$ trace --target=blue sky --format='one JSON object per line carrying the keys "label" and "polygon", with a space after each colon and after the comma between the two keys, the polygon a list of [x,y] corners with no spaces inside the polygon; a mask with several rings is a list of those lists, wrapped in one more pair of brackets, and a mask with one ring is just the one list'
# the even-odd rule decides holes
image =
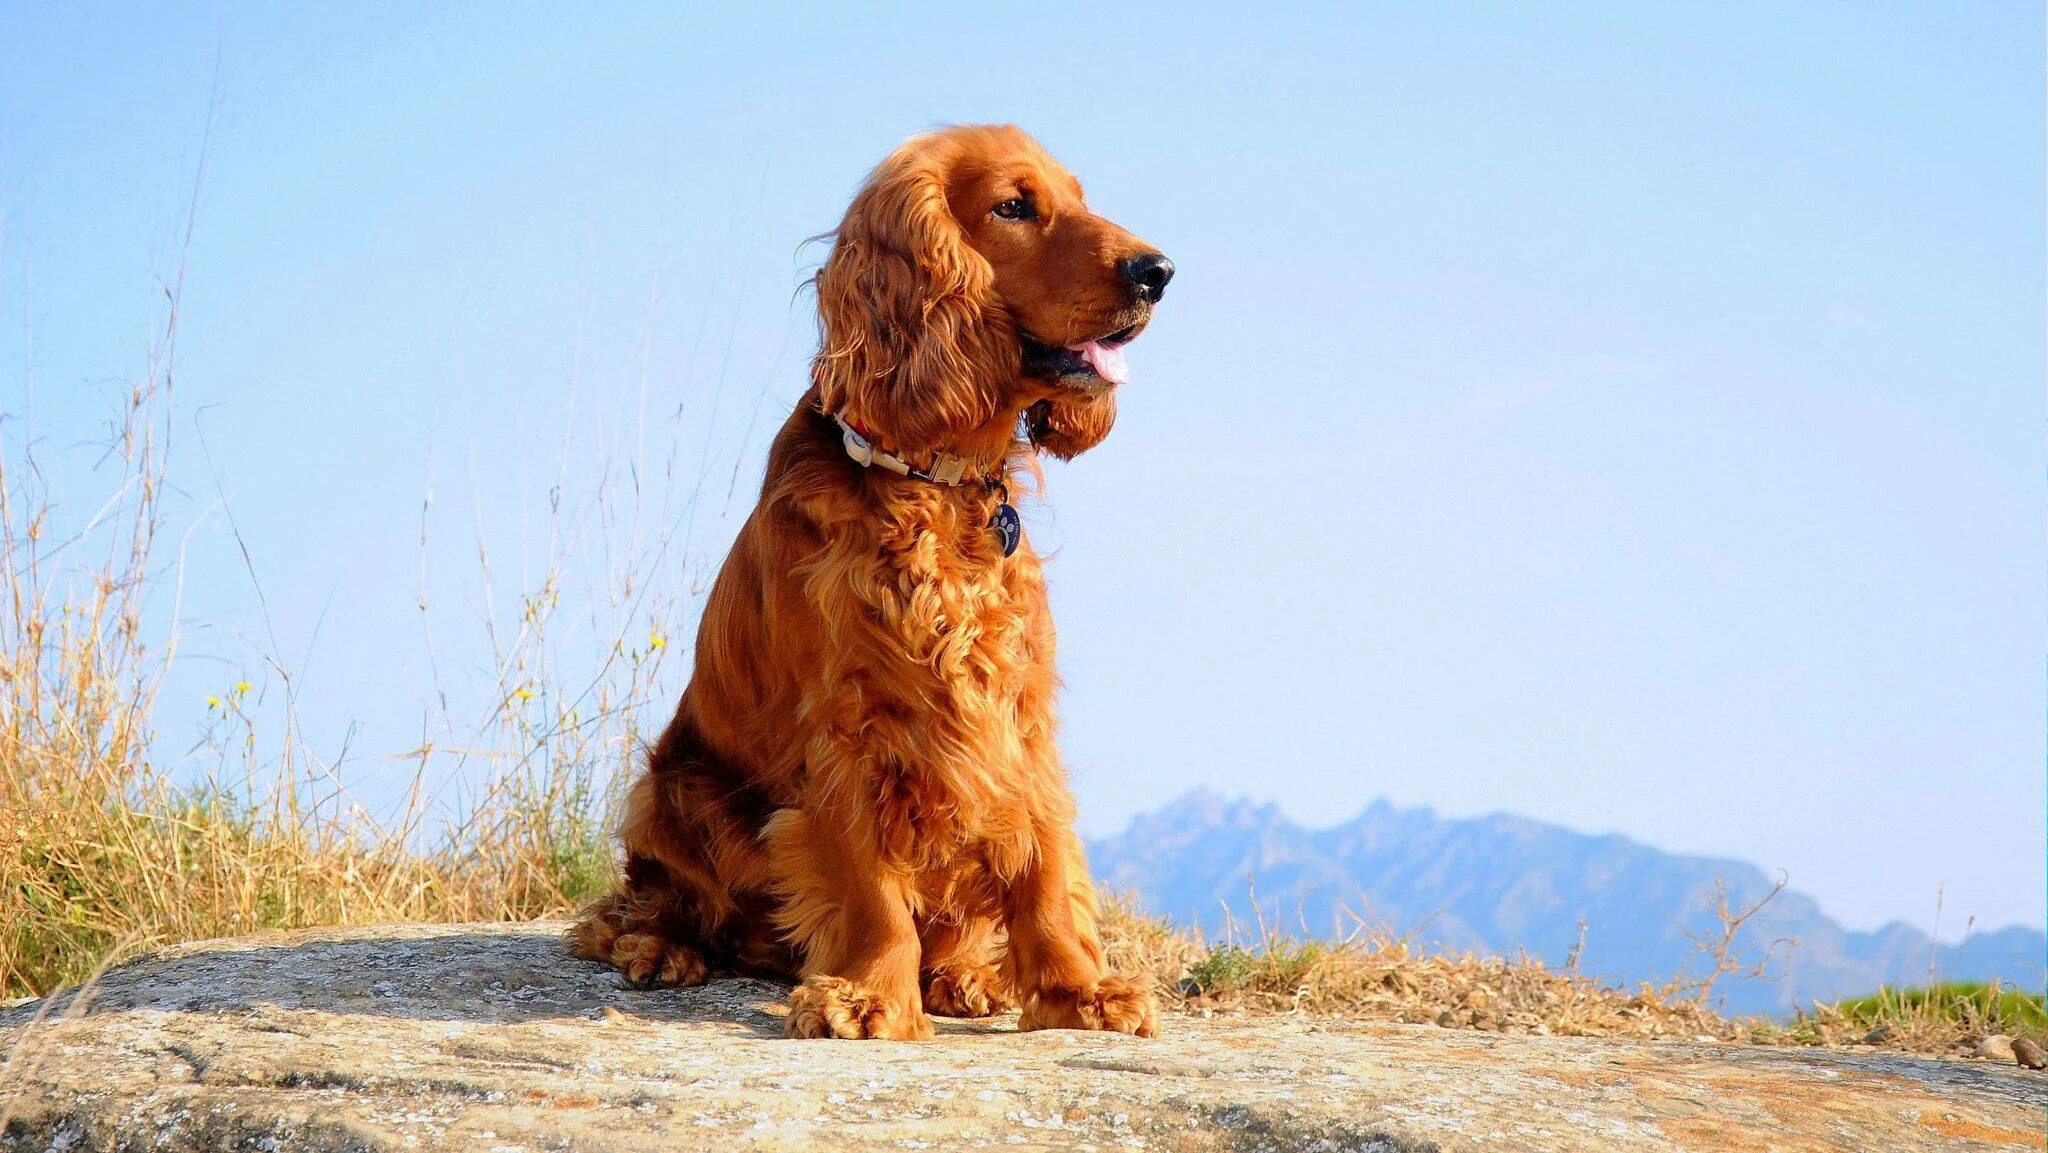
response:
{"label": "blue sky", "polygon": [[[486,611],[472,538],[487,535],[500,595],[540,569],[551,491],[588,492],[600,471],[641,480],[639,517],[623,530],[571,499],[571,535],[593,556],[616,532],[677,539],[657,574],[683,607],[739,524],[771,430],[802,390],[813,319],[796,286],[865,169],[908,133],[948,120],[1021,122],[1080,173],[1097,208],[1162,246],[1181,270],[1156,326],[1136,347],[1116,436],[1051,478],[1028,530],[1049,551],[1066,680],[1065,741],[1087,829],[1099,833],[1193,785],[1272,799],[1312,822],[1343,819],[1376,795],[1462,814],[1500,810],[1779,867],[1851,925],[1929,921],[2043,924],[2043,560],[2043,18],[2038,4],[1139,7],[597,7],[444,9],[0,5],[0,409],[34,413],[49,448],[87,442],[116,380],[140,370],[155,289],[198,180],[176,396],[189,641],[160,717],[174,752],[203,721],[205,693],[261,668],[246,635],[298,668],[305,723],[367,791],[396,787],[437,683],[480,663],[459,626],[438,635],[435,673],[414,602],[423,584],[456,618]],[[269,624],[215,502],[216,477],[252,556]],[[89,504],[91,475],[62,472],[72,511]]]}

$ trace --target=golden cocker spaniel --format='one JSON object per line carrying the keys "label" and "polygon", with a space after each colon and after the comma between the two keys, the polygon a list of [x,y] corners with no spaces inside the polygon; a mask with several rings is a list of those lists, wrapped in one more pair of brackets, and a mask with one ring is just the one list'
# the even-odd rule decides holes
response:
{"label": "golden cocker spaniel", "polygon": [[984,1016],[1021,1003],[1021,1027],[1156,1032],[1157,1011],[1149,988],[1105,971],[1094,894],[1072,823],[1074,807],[1055,742],[1055,641],[1040,564],[1007,499],[1012,474],[1035,471],[1038,450],[1071,459],[1109,433],[1126,373],[1122,348],[1148,324],[1174,269],[1153,247],[1089,210],[1078,182],[1020,129],[967,125],[915,137],[883,161],[855,195],[816,281],[821,334],[809,389],[774,441],[760,498],[724,564],[704,608],[692,680],[627,800],[622,881],[583,912],[570,937],[576,955],[615,964],[629,980],[688,986],[720,972],[796,980],[786,1027],[789,1036],[920,1039],[933,1035],[931,1015]]}

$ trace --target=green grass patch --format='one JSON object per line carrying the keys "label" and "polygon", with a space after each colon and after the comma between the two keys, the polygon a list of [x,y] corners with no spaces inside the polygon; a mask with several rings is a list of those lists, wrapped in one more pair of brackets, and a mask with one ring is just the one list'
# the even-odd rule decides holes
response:
{"label": "green grass patch", "polygon": [[2036,1033],[2048,1031],[2048,1013],[2043,996],[2008,985],[1979,982],[1949,982],[1921,988],[1882,988],[1873,994],[1840,1002],[1834,1007],[1845,1018],[1873,1025],[1905,1020],[1943,1022],[1960,1028],[2010,1032],[2023,1030]]}

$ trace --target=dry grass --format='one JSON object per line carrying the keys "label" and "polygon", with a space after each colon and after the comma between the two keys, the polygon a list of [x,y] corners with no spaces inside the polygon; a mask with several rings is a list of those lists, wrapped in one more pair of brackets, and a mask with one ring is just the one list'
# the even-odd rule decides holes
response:
{"label": "dry grass", "polygon": [[1103,920],[1110,957],[1127,970],[1147,973],[1169,1000],[1188,1012],[1276,1012],[1349,1017],[1528,1034],[1736,1040],[1747,1039],[1749,1026],[1706,1010],[1677,988],[1621,990],[1528,958],[1458,956],[1421,952],[1389,932],[1364,927],[1338,942],[1303,940],[1263,929],[1251,939],[1208,943],[1161,921],[1134,913],[1127,901],[1112,902]]}
{"label": "dry grass", "polygon": [[[213,707],[223,771],[200,783],[179,783],[153,762],[152,716],[158,684],[175,651],[153,654],[143,625],[162,486],[159,391],[136,388],[113,452],[124,474],[98,522],[53,548],[44,535],[50,512],[16,458],[0,462],[0,731],[0,995],[37,994],[84,976],[122,939],[141,945],[241,933],[263,928],[380,921],[497,919],[538,915],[568,905],[565,861],[596,841],[596,808],[573,782],[515,774],[497,782],[465,823],[429,852],[412,850],[416,821],[380,824],[331,786],[317,789],[301,752],[288,738],[268,764],[241,686]],[[96,546],[95,563],[77,564],[78,550]]]}
{"label": "dry grass", "polygon": [[1392,932],[1364,926],[1340,941],[1301,940],[1263,928],[1249,938],[1209,943],[1160,919],[1145,917],[1121,899],[1104,908],[1103,930],[1110,959],[1123,971],[1148,974],[1169,1004],[1188,1013],[1278,1013],[1365,1019],[1521,1034],[1672,1039],[1780,1045],[1869,1046],[1931,1054],[1972,1055],[1980,1039],[1993,1034],[2044,1038],[2042,997],[1995,986],[1947,984],[1932,991],[1892,991],[1800,1013],[1789,1025],[1762,1018],[1728,1018],[1707,1009],[1686,983],[1620,989],[1532,959],[1420,953]]}
{"label": "dry grass", "polygon": [[[553,555],[539,590],[519,598],[517,623],[501,630],[487,618],[491,673],[480,721],[449,725],[409,754],[413,783],[402,811],[381,819],[353,801],[333,766],[312,754],[299,734],[297,686],[289,667],[260,652],[262,687],[240,681],[208,702],[203,772],[166,770],[153,722],[160,687],[179,655],[180,566],[162,558],[176,284],[166,286],[167,311],[143,379],[122,393],[94,475],[105,491],[90,515],[63,525],[31,430],[10,421],[0,453],[0,999],[39,994],[81,979],[122,949],[278,928],[383,922],[523,919],[565,910],[608,877],[613,863],[603,824],[614,767],[637,746],[633,718],[651,690],[665,644],[648,622],[656,607],[627,572],[609,595],[608,614],[575,643],[598,652],[580,681],[559,672],[551,632],[563,574]],[[473,791],[453,802],[427,785],[450,781]]]}

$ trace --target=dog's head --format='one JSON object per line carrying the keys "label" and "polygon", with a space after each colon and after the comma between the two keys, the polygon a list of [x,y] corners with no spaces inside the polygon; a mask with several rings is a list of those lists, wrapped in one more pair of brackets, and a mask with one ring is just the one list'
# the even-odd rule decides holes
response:
{"label": "dog's head", "polygon": [[1121,349],[1144,329],[1174,272],[1171,262],[1145,242],[1088,209],[1079,182],[1026,134],[1013,126],[962,126],[913,138],[877,167],[854,198],[817,282],[823,339],[813,370],[822,404],[897,451],[984,454],[1006,448],[1020,411],[1036,444],[1066,458],[1084,450],[1105,436],[1114,417],[1114,389],[1128,379]]}

